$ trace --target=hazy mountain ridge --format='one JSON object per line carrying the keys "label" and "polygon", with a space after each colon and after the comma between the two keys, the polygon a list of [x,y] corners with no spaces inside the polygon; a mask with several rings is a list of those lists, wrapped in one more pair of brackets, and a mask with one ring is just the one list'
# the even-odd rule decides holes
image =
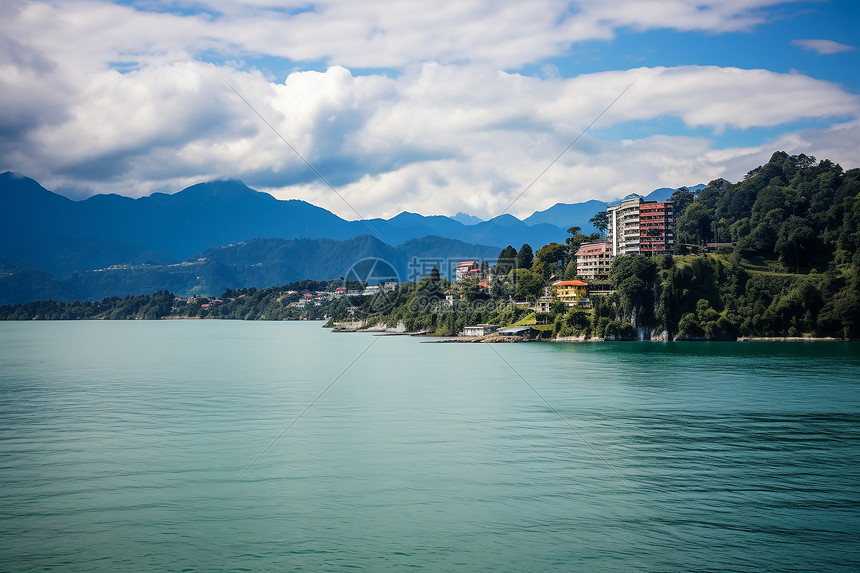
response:
{"label": "hazy mountain ridge", "polygon": [[[645,200],[650,201],[666,201],[670,199],[672,194],[680,188],[668,188],[664,187],[655,190],[644,196]],[[705,184],[699,184],[686,187],[689,191],[698,192],[707,187]]]}
{"label": "hazy mountain ridge", "polygon": [[496,247],[469,244],[441,237],[425,237],[408,241],[394,248],[367,234],[342,241],[327,239],[254,239],[236,244],[208,249],[194,260],[168,265],[117,265],[111,268],[76,271],[61,278],[36,269],[16,268],[0,272],[0,305],[50,299],[62,301],[97,300],[112,296],[148,294],[161,290],[168,290],[179,296],[198,294],[218,295],[228,288],[263,287],[284,284],[310,277],[325,281],[346,276],[354,263],[373,256],[393,265],[401,281],[416,279],[415,273],[429,270],[413,263],[428,260],[440,266],[444,274],[447,262],[472,258],[480,260],[494,258],[499,254]]}
{"label": "hazy mountain ridge", "polygon": [[[299,200],[281,201],[267,194],[253,190],[238,181],[221,181],[198,184],[172,195],[158,193],[137,199],[111,195],[97,195],[82,201],[74,201],[48,191],[33,180],[8,172],[0,175],[0,209],[15,214],[0,232],[4,245],[0,255],[7,264],[34,266],[22,258],[22,252],[43,250],[38,267],[56,274],[65,274],[73,270],[102,268],[105,261],[89,263],[80,257],[64,264],[63,243],[71,239],[114,240],[126,243],[124,257],[113,262],[120,263],[148,259],[161,263],[187,259],[213,246],[237,243],[254,238],[324,238],[341,240],[372,233],[392,247],[414,238],[432,235],[502,247],[508,244],[542,244],[565,239],[565,229],[551,225],[529,225],[507,214],[502,220],[467,225],[446,216],[426,216],[405,212],[389,219],[376,218],[365,221],[347,221],[324,209]],[[56,262],[48,260],[56,253]]]}
{"label": "hazy mountain ridge", "polygon": [[[115,195],[96,195],[78,202],[47,190],[36,181],[11,172],[0,174],[0,211],[7,215],[0,233],[0,304],[48,297],[69,300],[151,292],[167,288],[186,294],[210,287],[215,295],[223,284],[231,287],[264,286],[305,278],[328,279],[340,277],[352,262],[369,255],[389,260],[405,278],[410,257],[493,259],[504,246],[530,243],[535,249],[547,243],[565,241],[567,227],[578,226],[588,232],[593,230],[588,220],[607,205],[594,200],[576,204],[559,204],[521,220],[507,213],[486,222],[461,212],[456,218],[403,212],[391,218],[348,221],[326,210],[301,200],[280,200],[233,180],[200,183],[173,194],[158,193],[136,199]],[[192,267],[198,268],[192,280],[187,271]],[[255,239],[271,239],[276,242],[261,243]],[[263,257],[260,250],[265,243],[267,251]]]}

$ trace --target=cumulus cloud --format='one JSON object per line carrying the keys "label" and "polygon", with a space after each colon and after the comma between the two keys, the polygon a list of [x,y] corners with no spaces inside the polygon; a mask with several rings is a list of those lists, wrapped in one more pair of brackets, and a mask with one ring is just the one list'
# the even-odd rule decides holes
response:
{"label": "cumulus cloud", "polygon": [[[708,139],[654,135],[625,142],[601,141],[599,130],[630,122],[644,123],[672,116],[691,128],[734,129],[774,126],[807,118],[856,118],[860,113],[860,100],[837,85],[795,74],[711,67],[646,68],[581,75],[571,79],[530,77],[500,71],[485,64],[445,65],[430,63],[410,68],[396,78],[380,74],[357,76],[337,65],[324,72],[294,72],[282,83],[270,82],[257,72],[247,72],[196,62],[147,67],[124,74],[108,69],[78,84],[63,118],[35,128],[3,162],[54,185],[87,184],[97,191],[139,196],[157,190],[175,191],[188,181],[237,176],[280,197],[300,196],[349,217],[356,215],[304,165],[303,157],[322,173],[362,215],[392,215],[402,210],[453,213],[466,210],[486,217],[504,208],[626,87],[634,84],[581,141],[539,180],[513,212],[523,214],[556,202],[615,197],[664,185],[678,185],[719,174],[719,168],[703,159],[712,144]],[[249,108],[229,86],[246,98]],[[301,157],[278,138],[283,137]]]}
{"label": "cumulus cloud", "polygon": [[573,0],[439,0],[430,7],[424,2],[376,0],[323,0],[309,4],[305,2],[259,1],[241,3],[213,0],[190,4],[142,3],[140,8],[90,0],[59,0],[53,3],[35,1],[25,3],[0,25],[0,29],[28,35],[28,41],[37,49],[63,54],[78,67],[100,62],[123,62],[128,65],[169,61],[190,54],[217,54],[229,58],[259,55],[283,57],[295,62],[322,61],[357,68],[401,67],[415,62],[434,61],[445,63],[484,61],[507,70],[564,52],[573,43],[592,40],[610,40],[620,28],[721,32],[744,30],[766,21],[767,9],[786,0],[712,0],[694,3],[683,0]]}
{"label": "cumulus cloud", "polygon": [[798,46],[807,50],[816,52],[820,55],[827,55],[845,52],[856,51],[856,47],[839,43],[831,40],[823,39],[798,39],[791,42],[793,45]]}
{"label": "cumulus cloud", "polygon": [[[0,85],[4,103],[0,118],[0,168],[22,172],[73,196],[96,192],[140,196],[156,191],[173,192],[200,181],[234,176],[281,198],[301,197],[352,219],[357,215],[303,163],[309,161],[364,216],[391,216],[403,210],[431,213],[469,212],[486,217],[499,213],[629,85],[630,89],[511,209],[521,216],[554,203],[613,198],[658,187],[697,183],[717,177],[737,178],[778,146],[858,165],[859,98],[838,85],[799,74],[710,66],[648,67],[563,77],[551,68],[539,78],[514,72],[518,65],[561,54],[575,41],[611,39],[618,29],[649,30],[659,28],[720,32],[749,29],[763,22],[776,0],[653,1],[609,0],[451,1],[427,10],[414,3],[324,1],[313,3],[258,0],[241,4],[217,0],[194,3],[172,12],[174,5],[142,4],[151,10],[90,0],[17,3],[0,25]],[[839,128],[802,131],[744,149],[721,149],[716,142],[723,131],[781,126],[804,120],[838,122]],[[256,55],[283,57],[293,63],[331,61],[325,72],[298,69],[284,78],[243,65],[240,58]],[[651,125],[668,119],[697,134],[663,134]],[[608,129],[636,125],[636,138],[612,138]]]}
{"label": "cumulus cloud", "polygon": [[[672,115],[691,127],[732,128],[767,127],[809,118],[858,117],[860,101],[836,85],[793,74],[709,67],[651,68],[585,75],[570,79],[538,79],[472,66],[425,65],[396,79],[378,78],[371,98],[350,96],[349,101],[363,101],[373,109],[360,114],[367,119],[355,130],[338,138],[371,169],[362,178],[346,184],[340,192],[359,212],[390,216],[404,210],[445,213],[470,212],[489,217],[505,208],[632,80],[636,84],[595,126],[598,131],[583,138],[530,189],[511,211],[521,216],[559,201],[572,202],[595,198],[612,199],[634,192],[647,192],[656,187],[693,184],[718,177],[739,178],[755,164],[731,161],[741,155],[750,162],[769,155],[775,147],[739,151],[735,156],[722,156],[710,138],[658,135],[618,142],[598,139],[600,129],[626,122],[646,122]],[[297,196],[349,216],[341,200],[317,182],[268,190],[279,197]],[[842,155],[856,164],[860,159],[856,151]],[[820,149],[821,138],[804,151]],[[788,141],[770,141],[768,145],[784,144]],[[856,125],[845,129],[857,135]]]}

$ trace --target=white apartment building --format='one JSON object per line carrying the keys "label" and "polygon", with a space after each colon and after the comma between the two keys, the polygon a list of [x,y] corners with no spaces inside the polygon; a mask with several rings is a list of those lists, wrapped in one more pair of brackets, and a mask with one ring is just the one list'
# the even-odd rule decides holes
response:
{"label": "white apartment building", "polygon": [[634,254],[640,254],[640,231],[639,206],[643,199],[640,195],[633,194],[626,197],[619,203],[608,206],[607,211],[609,225],[607,231],[607,242],[611,249],[611,256]]}
{"label": "white apartment building", "polygon": [[590,243],[581,245],[576,253],[577,265],[577,275],[586,278],[594,280],[599,277],[607,275],[612,264],[611,247],[606,243]]}

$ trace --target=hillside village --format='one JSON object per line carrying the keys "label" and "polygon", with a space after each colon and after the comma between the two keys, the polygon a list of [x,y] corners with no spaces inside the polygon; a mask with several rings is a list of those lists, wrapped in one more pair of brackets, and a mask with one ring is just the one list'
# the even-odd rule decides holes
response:
{"label": "hillside village", "polygon": [[[642,196],[634,194],[609,205],[606,212],[597,213],[592,221],[599,234],[586,236],[579,233],[579,228],[570,228],[572,236],[566,245],[549,245],[543,249],[561,258],[554,262],[564,272],[550,271],[550,277],[555,278],[539,293],[523,289],[519,292],[526,295],[526,300],[512,301],[522,307],[529,307],[536,313],[550,313],[554,304],[559,304],[565,308],[592,308],[591,296],[607,296],[614,292],[608,280],[613,262],[618,255],[662,256],[672,253],[675,245],[675,213],[673,201],[648,201]],[[464,288],[475,286],[490,293],[490,283],[521,265],[529,265],[528,258],[517,260],[515,249],[510,245],[491,266],[486,261],[460,261],[455,268],[455,283],[444,292],[449,305],[464,297]],[[466,326],[460,334],[464,336],[483,336],[498,331],[498,325],[484,325]],[[522,249],[530,250],[530,245],[523,245]],[[557,278],[571,274],[574,278]],[[597,235],[604,240],[592,241]],[[469,285],[470,281],[477,281],[476,285]],[[551,267],[553,261],[545,260]],[[539,251],[539,257],[547,258]],[[681,189],[682,195],[689,192]]]}
{"label": "hillside village", "polygon": [[829,161],[779,152],[736,184],[718,178],[696,192],[680,188],[666,201],[650,201],[633,194],[595,214],[590,222],[597,231],[586,235],[579,226],[570,227],[565,243],[549,243],[535,250],[528,244],[504,247],[494,260],[412,256],[405,281],[392,266],[373,256],[353,265],[354,275],[332,280],[301,280],[278,287],[229,289],[219,296],[177,297],[164,290],[154,295],[108,297],[101,301],[73,302],[42,301],[0,307],[0,319],[106,319],[213,318],[255,320],[328,320],[327,325],[451,336],[557,340],[725,340],[765,337],[854,339],[860,337],[860,169],[845,170]]}
{"label": "hillside village", "polygon": [[435,334],[486,336],[504,328],[529,326],[528,338],[597,340],[734,340],[740,338],[856,338],[860,330],[860,169],[845,170],[830,161],[777,152],[766,165],[755,168],[738,184],[718,178],[696,193],[681,187],[667,201],[650,201],[633,194],[597,213],[591,221],[598,232],[585,236],[579,227],[571,227],[565,244],[551,242],[535,251],[527,244],[503,249],[496,261],[459,261],[450,282],[436,269],[415,283],[406,283],[389,299],[391,308],[367,319],[367,327],[385,326]]}

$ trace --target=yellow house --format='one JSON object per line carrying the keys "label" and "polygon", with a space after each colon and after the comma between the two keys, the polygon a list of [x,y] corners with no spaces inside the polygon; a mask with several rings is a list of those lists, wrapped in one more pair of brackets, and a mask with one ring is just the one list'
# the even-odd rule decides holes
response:
{"label": "yellow house", "polygon": [[556,295],[566,306],[575,306],[581,304],[587,297],[587,290],[588,284],[582,281],[576,280],[570,280],[566,281],[558,281],[552,284]]}

